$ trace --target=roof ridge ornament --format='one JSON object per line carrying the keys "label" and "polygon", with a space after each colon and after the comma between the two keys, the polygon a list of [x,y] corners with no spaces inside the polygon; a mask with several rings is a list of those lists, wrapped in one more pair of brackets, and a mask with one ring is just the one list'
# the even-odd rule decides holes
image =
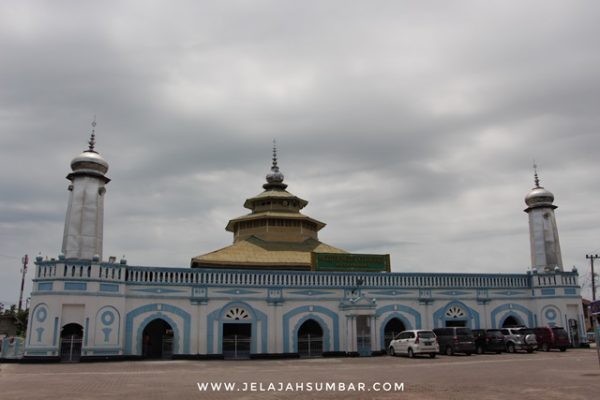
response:
{"label": "roof ridge ornament", "polygon": [[90,148],[86,151],[93,152],[97,152],[94,150],[96,142],[95,137],[95,128],[97,124],[96,121],[96,115],[94,115],[94,118],[91,124],[92,126],[92,130],[89,142],[88,141],[89,147]]}

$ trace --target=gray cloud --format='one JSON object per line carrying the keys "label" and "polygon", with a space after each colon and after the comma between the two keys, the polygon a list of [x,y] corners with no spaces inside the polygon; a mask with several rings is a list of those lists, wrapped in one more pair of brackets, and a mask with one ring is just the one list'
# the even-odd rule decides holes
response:
{"label": "gray cloud", "polygon": [[527,2],[368,2],[170,2],[113,2],[91,3],[60,1],[0,4],[0,134],[2,195],[0,202],[0,301],[16,302],[19,260],[23,253],[56,256],[60,250],[70,160],[86,147],[91,118],[98,114],[98,149],[110,164],[105,227],[105,254],[126,255],[132,264],[187,266],[191,257],[229,244],[232,236],[223,230],[228,219],[244,214],[243,200],[260,192],[270,161],[270,141],[278,138],[281,165],[292,192],[310,201],[306,213],[329,224],[321,233],[321,240],[353,251],[391,253],[394,271],[524,272],[529,264],[528,230],[523,198],[532,185],[531,159],[539,162],[543,185],[555,193],[564,264],[586,270],[585,253],[600,249],[597,181],[600,118],[597,111],[600,100],[597,6],[593,1]]}

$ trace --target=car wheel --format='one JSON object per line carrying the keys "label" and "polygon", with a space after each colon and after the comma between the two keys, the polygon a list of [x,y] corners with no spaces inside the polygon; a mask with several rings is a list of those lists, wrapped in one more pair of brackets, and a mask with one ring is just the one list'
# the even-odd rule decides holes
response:
{"label": "car wheel", "polygon": [[390,356],[394,356],[396,355],[395,352],[394,347],[391,346],[389,349],[389,354]]}
{"label": "car wheel", "polygon": [[436,353],[430,353],[430,358],[436,358]]}
{"label": "car wheel", "polygon": [[483,348],[482,346],[477,346],[477,349],[476,350],[477,354],[481,354],[480,355],[484,353]]}
{"label": "car wheel", "polygon": [[546,352],[549,352],[550,350],[550,349],[547,343],[543,343],[542,346],[542,350]]}
{"label": "car wheel", "polygon": [[446,347],[445,352],[447,356],[452,356],[454,352],[453,351],[452,347],[451,346],[447,346],[449,347]]}
{"label": "car wheel", "polygon": [[533,353],[534,350],[530,348],[529,347],[526,351],[528,352],[526,353]]}
{"label": "car wheel", "polygon": [[410,348],[409,347],[408,352],[407,354],[409,358],[414,358],[414,353],[412,349]]}
{"label": "car wheel", "polygon": [[515,352],[515,348],[513,343],[508,343],[507,346],[507,352],[509,353],[513,353]]}
{"label": "car wheel", "polygon": [[561,352],[565,352],[567,350],[566,347],[561,347],[560,350]]}

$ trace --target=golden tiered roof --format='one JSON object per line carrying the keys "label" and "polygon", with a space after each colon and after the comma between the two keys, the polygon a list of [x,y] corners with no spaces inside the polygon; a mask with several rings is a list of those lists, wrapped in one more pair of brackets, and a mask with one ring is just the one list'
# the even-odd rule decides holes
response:
{"label": "golden tiered roof", "polygon": [[311,252],[328,253],[347,253],[345,251],[318,241],[318,233],[326,224],[300,213],[308,202],[286,191],[287,186],[277,164],[277,154],[274,146],[271,172],[266,176],[267,183],[263,185],[264,191],[258,195],[246,200],[243,206],[251,210],[249,214],[230,220],[225,229],[235,234],[233,245],[202,255],[194,257],[191,262],[191,267],[230,268],[311,270]]}
{"label": "golden tiered roof", "polygon": [[310,238],[301,243],[265,241],[253,236],[246,239],[238,241],[231,245],[221,249],[196,257],[192,258],[192,267],[251,269],[310,270],[311,264],[311,252],[326,253],[346,253],[345,251]]}

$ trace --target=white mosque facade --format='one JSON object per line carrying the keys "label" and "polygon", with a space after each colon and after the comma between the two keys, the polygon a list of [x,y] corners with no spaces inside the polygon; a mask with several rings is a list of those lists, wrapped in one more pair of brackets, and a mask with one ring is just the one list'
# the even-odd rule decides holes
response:
{"label": "white mosque facade", "polygon": [[[367,356],[381,354],[392,336],[403,329],[429,329],[448,326],[464,326],[472,328],[496,328],[513,325],[565,327],[574,346],[585,340],[583,314],[577,271],[563,271],[552,194],[540,186],[536,175],[535,186],[526,197],[531,242],[532,268],[520,274],[412,273],[389,272],[389,258],[373,255],[354,255],[319,241],[317,232],[326,225],[299,212],[308,202],[288,193],[275,154],[264,192],[244,203],[251,213],[230,221],[226,228],[235,236],[231,246],[192,259],[191,268],[171,268],[132,266],[125,260],[108,262],[102,259],[103,200],[106,192],[108,164],[94,149],[95,141],[93,133],[89,148],[71,162],[68,206],[61,254],[55,259],[37,258],[24,358],[32,360],[79,360],[155,358],[257,358],[311,356]],[[319,268],[317,259],[330,257],[337,263],[333,268]],[[369,270],[374,259],[388,265],[382,270]]]}

